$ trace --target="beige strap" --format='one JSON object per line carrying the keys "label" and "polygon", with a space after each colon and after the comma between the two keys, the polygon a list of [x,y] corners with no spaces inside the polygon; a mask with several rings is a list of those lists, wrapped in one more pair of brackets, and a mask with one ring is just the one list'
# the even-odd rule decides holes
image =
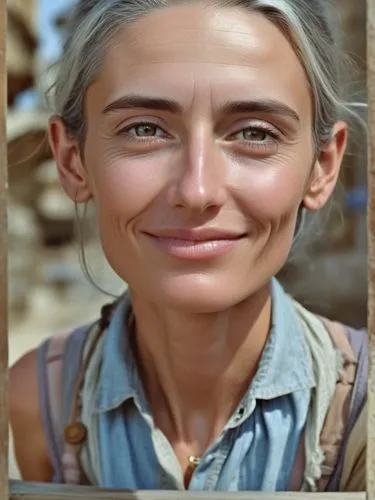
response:
{"label": "beige strap", "polygon": [[[321,467],[322,475],[318,482],[317,487],[317,491],[325,491],[332,473],[336,465],[345,431],[349,413],[350,402],[355,379],[357,363],[350,343],[347,337],[344,325],[329,320],[325,318],[320,318],[325,326],[329,334],[333,344],[341,354],[343,358],[342,370],[341,370],[324,423],[320,437],[320,442],[323,453],[325,457]],[[303,483],[305,464],[305,459],[304,432],[300,440],[293,469],[291,474],[288,491],[299,491]]]}
{"label": "beige strap", "polygon": [[357,363],[349,340],[346,334],[344,325],[322,318],[323,321],[331,337],[333,343],[343,357],[343,365],[329,409],[327,413],[321,436],[321,446],[325,457],[322,467],[322,476],[318,483],[318,491],[325,491],[331,475],[336,465],[345,433],[349,412],[352,393],[355,380]]}

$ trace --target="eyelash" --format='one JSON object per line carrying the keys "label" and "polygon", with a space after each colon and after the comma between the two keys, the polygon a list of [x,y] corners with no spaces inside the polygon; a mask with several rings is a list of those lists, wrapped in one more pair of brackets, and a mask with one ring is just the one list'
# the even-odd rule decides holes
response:
{"label": "eyelash", "polygon": [[235,133],[237,133],[250,129],[254,131],[263,133],[267,134],[271,137],[275,139],[277,139],[279,137],[278,135],[273,128],[267,127],[263,125],[252,125],[245,127]]}
{"label": "eyelash", "polygon": [[[159,141],[171,136],[167,133],[163,128],[151,121],[138,121],[140,122],[133,123],[121,129],[118,133],[118,135],[125,135],[129,140],[140,143],[140,142]],[[271,146],[275,147],[280,139],[280,134],[277,133],[274,128],[268,127],[263,124],[255,124],[253,125],[248,125],[227,136],[226,141],[232,142],[236,140],[235,136],[247,130],[263,133],[269,136],[269,138],[263,141],[255,141],[243,138],[236,139],[243,147],[261,152],[266,152]],[[155,135],[153,136],[137,136],[129,132],[139,126],[149,126],[161,131],[163,135],[159,136]]]}
{"label": "eyelash", "polygon": [[268,127],[263,124],[262,125],[249,125],[229,135],[229,139],[232,140],[236,137],[235,136],[247,130],[251,130],[260,133],[265,134],[269,137],[263,141],[259,141],[248,139],[243,138],[237,139],[243,147],[254,150],[256,149],[260,152],[269,150],[270,146],[277,146],[280,139],[280,134],[276,132],[274,128]]}
{"label": "eyelash", "polygon": [[162,131],[165,136],[169,135],[163,128],[156,124],[150,121],[142,121],[134,123],[133,123],[119,130],[118,135],[124,135],[128,136],[128,138],[135,141],[139,141],[153,139],[151,140],[159,139],[162,137],[154,136],[145,136],[143,137],[134,135],[129,132],[133,129],[134,129],[139,126],[149,126],[154,127],[159,130]]}

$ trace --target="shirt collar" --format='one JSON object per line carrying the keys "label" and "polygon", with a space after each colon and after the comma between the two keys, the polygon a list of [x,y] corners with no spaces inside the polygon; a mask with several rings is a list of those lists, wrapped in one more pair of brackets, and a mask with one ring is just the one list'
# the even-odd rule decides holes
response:
{"label": "shirt collar", "polygon": [[277,280],[273,279],[271,284],[272,302],[271,329],[256,374],[249,388],[249,394],[258,399],[271,399],[300,390],[309,389],[315,386],[315,379],[313,371],[312,360],[304,337],[305,333],[290,298]]}
{"label": "shirt collar", "polygon": [[[242,402],[246,414],[246,409],[253,405],[254,399],[273,399],[299,390],[310,389],[315,386],[311,357],[304,339],[304,333],[301,326],[291,301],[277,280],[273,279],[271,284],[272,304],[271,329],[257,371]],[[132,398],[137,401],[145,400],[135,361],[132,353],[130,332],[128,328],[126,319],[131,309],[130,297],[127,293],[115,309],[105,336],[103,358],[97,396],[95,411],[108,411],[116,408],[127,400]]]}
{"label": "shirt collar", "polygon": [[105,337],[103,351],[103,358],[99,380],[98,391],[96,400],[95,411],[108,411],[116,408],[121,405],[125,400],[138,397],[139,385],[136,366],[131,347],[131,332],[129,331],[127,318],[131,310],[130,296],[127,292],[119,302],[112,315],[110,323],[105,333]]}

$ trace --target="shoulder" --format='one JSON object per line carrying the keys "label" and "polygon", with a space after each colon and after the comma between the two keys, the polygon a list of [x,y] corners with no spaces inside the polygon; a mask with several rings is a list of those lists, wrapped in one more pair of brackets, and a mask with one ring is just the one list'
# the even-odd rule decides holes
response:
{"label": "shoulder", "polygon": [[66,386],[75,384],[75,375],[79,368],[82,354],[86,340],[92,328],[87,324],[76,329],[62,334],[51,336],[35,349],[28,352],[17,361],[10,369],[10,421],[12,430],[15,456],[22,478],[26,480],[37,481],[51,481],[55,471],[53,466],[59,459],[59,440],[61,436],[55,433],[60,422],[55,422],[56,414],[60,419],[64,408],[63,395],[67,394]]}
{"label": "shoulder", "polygon": [[357,329],[342,323],[336,320],[332,320],[312,312],[308,310],[298,302],[292,299],[295,311],[302,322],[307,326],[306,331],[313,331],[320,334],[325,331],[328,335],[334,347],[342,352],[347,361],[351,361],[355,362],[364,363],[367,370],[367,363],[368,339],[368,331],[364,328]]}
{"label": "shoulder", "polygon": [[18,411],[20,406],[24,407],[24,403],[28,402],[30,407],[38,405],[31,405],[31,399],[28,398],[22,401],[22,396],[27,395],[37,395],[37,349],[34,349],[23,355],[10,369],[10,408]]}
{"label": "shoulder", "polygon": [[[367,412],[368,359],[368,333],[366,329],[356,329],[340,323],[323,321],[331,335],[333,343],[342,353],[344,362],[340,372],[338,381],[331,405],[333,409],[332,415],[334,419],[333,426],[339,426],[340,416],[344,416],[343,427],[343,441],[341,445],[341,451],[339,455],[338,470],[341,471],[338,491],[366,491],[366,466]],[[329,428],[328,420],[331,415],[329,411],[325,426]]]}
{"label": "shoulder", "polygon": [[367,434],[367,420],[368,408],[367,399],[368,377],[368,348],[369,344],[368,333],[367,329],[355,329],[351,327],[345,326],[350,344],[357,363],[356,376],[353,388],[353,392],[351,400],[349,420],[350,432],[346,444],[343,460],[343,467],[340,484],[340,491],[366,491],[366,456]]}
{"label": "shoulder", "polygon": [[18,416],[22,414],[26,411],[32,416],[36,415],[38,407],[38,393],[37,370],[37,349],[25,353],[10,369],[10,408],[11,416]]}
{"label": "shoulder", "polygon": [[39,400],[37,369],[37,350],[32,350],[20,358],[10,370],[10,391],[9,395],[10,411],[10,421],[13,433],[14,447],[17,462],[23,479],[35,481],[47,481],[51,480],[53,472],[51,463],[48,456],[47,444],[44,435]]}

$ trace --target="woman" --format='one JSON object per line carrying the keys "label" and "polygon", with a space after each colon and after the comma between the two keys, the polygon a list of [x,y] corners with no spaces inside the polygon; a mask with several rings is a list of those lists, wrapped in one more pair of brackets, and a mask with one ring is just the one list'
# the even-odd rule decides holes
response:
{"label": "woman", "polygon": [[[342,405],[337,413],[336,385],[353,387],[357,362],[347,340],[333,341],[332,328],[291,300],[274,278],[288,257],[303,211],[319,211],[334,191],[347,141],[347,124],[339,119],[344,108],[339,99],[335,46],[324,13],[324,2],[305,0],[264,0],[196,2],[81,0],[73,14],[55,87],[56,113],[50,120],[49,135],[63,189],[76,204],[95,202],[101,245],[112,268],[129,286],[129,293],[103,314],[100,324],[78,330],[67,341],[44,345],[21,359],[11,372],[11,416],[17,457],[23,477],[27,480],[85,482],[107,487],[212,490],[364,489],[364,409],[356,413],[352,427],[342,427]],[[46,367],[64,355],[60,375],[53,375]],[[344,365],[354,371],[348,385],[340,376]],[[324,448],[327,437],[335,444],[346,442],[341,451]],[[65,427],[64,457],[56,438]],[[335,346],[341,343],[346,356],[342,365]],[[48,396],[65,400],[49,402]]]}

